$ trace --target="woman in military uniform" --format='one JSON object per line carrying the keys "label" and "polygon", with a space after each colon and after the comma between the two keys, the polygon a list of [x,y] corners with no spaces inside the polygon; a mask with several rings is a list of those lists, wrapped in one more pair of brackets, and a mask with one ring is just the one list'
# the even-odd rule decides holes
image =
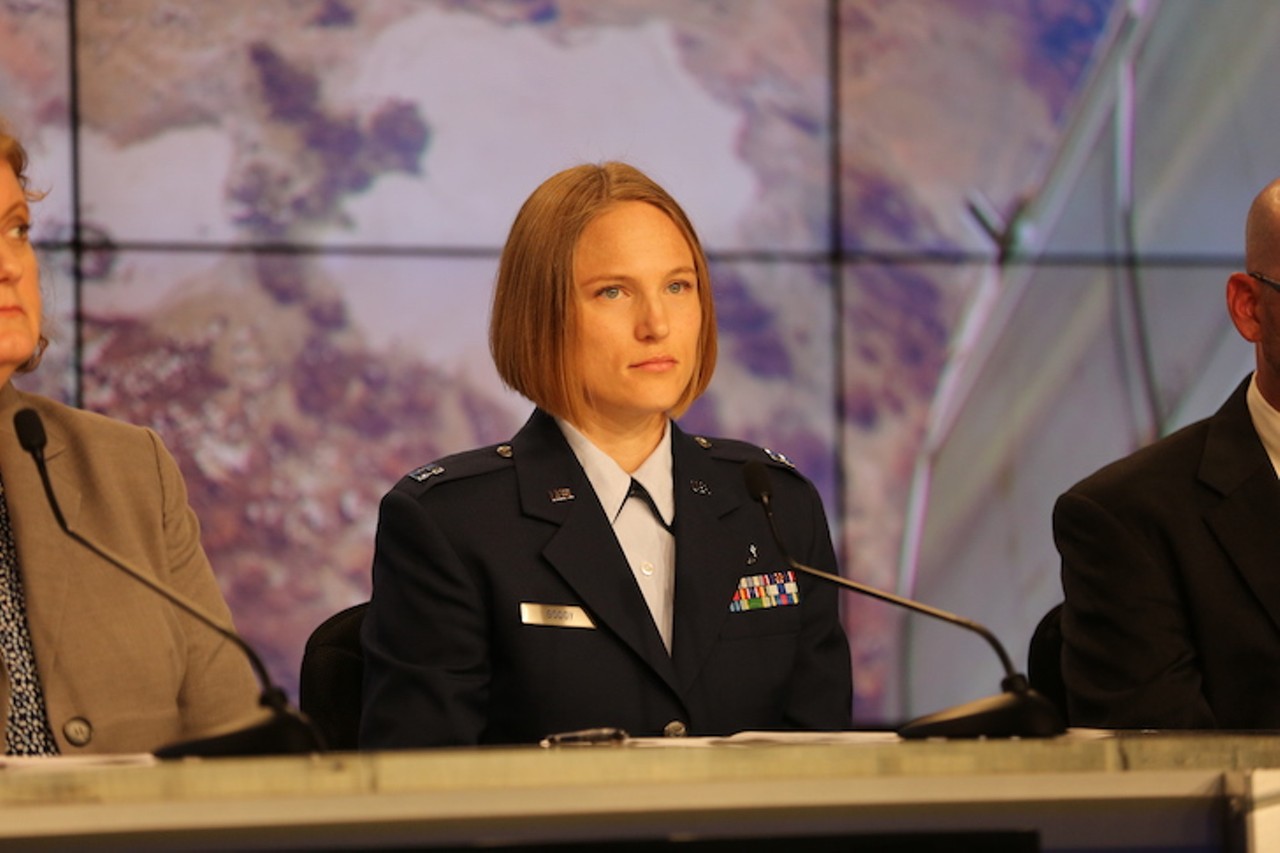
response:
{"label": "woman in military uniform", "polygon": [[373,594],[362,631],[366,662],[360,746],[370,748],[532,742],[552,733],[611,726],[635,736],[724,734],[751,729],[840,729],[850,724],[851,664],[833,587],[790,572],[771,539],[763,512],[746,494],[741,467],[752,458],[769,464],[781,536],[798,561],[837,572],[824,511],[814,487],[781,457],[740,442],[686,435],[673,421],[707,388],[716,362],[716,325],[706,258],[687,215],[665,190],[628,164],[610,163],[574,167],[549,178],[524,202],[501,257],[490,328],[492,359],[505,382],[537,406],[526,425],[507,443],[460,454],[417,468],[382,499],[373,567]]}

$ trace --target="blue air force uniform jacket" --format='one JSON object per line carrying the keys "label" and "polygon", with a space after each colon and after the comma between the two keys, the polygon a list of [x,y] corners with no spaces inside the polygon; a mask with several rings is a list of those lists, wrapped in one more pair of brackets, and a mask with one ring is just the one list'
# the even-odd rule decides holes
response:
{"label": "blue air force uniform jacket", "polygon": [[[825,515],[814,487],[786,463],[742,442],[690,437],[672,425],[676,562],[672,653],[668,654],[602,507],[552,416],[537,410],[510,444],[470,451],[419,469],[401,480],[381,503],[373,570],[373,596],[363,627],[365,671],[361,747],[394,748],[536,741],[550,733],[611,725],[636,736],[725,734],[748,729],[847,729],[852,697],[849,648],[838,618],[837,588],[807,576],[788,577],[760,506],[750,499],[743,484],[742,463],[754,458],[769,463],[776,514],[784,541],[797,561],[837,572]],[[769,587],[781,580],[785,594],[770,600]]]}

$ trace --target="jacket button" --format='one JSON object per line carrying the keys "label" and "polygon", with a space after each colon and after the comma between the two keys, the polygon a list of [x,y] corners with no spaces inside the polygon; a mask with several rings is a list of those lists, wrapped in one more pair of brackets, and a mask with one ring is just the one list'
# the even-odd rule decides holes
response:
{"label": "jacket button", "polygon": [[664,737],[685,737],[687,733],[687,727],[685,723],[679,720],[673,720],[666,724],[663,730]]}
{"label": "jacket button", "polygon": [[63,727],[63,734],[68,742],[75,746],[85,746],[92,740],[93,730],[89,721],[81,717],[74,717],[66,722]]}

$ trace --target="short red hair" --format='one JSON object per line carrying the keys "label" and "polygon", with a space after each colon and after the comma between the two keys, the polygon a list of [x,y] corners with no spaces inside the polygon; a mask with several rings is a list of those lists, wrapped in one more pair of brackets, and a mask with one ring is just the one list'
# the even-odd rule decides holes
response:
{"label": "short red hair", "polygon": [[541,408],[574,424],[580,423],[587,403],[580,372],[570,358],[577,321],[573,298],[573,256],[581,234],[590,222],[618,202],[638,201],[650,204],[665,213],[682,233],[693,255],[702,315],[698,361],[689,384],[669,415],[678,418],[709,385],[717,357],[717,331],[707,260],[693,226],[679,204],[663,188],[635,167],[619,162],[580,165],[557,173],[540,185],[523,204],[514,221],[502,253],[495,287],[490,326],[490,351],[501,380]]}

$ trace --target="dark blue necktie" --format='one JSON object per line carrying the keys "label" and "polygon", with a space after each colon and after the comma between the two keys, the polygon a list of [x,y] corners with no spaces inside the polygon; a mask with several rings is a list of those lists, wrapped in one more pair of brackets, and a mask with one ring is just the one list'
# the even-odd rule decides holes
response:
{"label": "dark blue necktie", "polygon": [[669,533],[673,533],[673,526],[667,524],[652,497],[642,484],[637,480],[632,478],[628,493],[628,498],[639,498],[648,506],[654,517],[665,530]]}

